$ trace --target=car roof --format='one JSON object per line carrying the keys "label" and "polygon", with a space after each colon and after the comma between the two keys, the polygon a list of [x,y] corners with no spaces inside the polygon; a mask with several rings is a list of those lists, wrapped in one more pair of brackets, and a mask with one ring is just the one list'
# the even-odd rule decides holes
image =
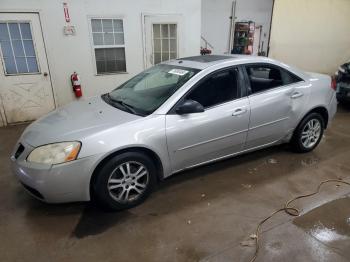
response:
{"label": "car roof", "polygon": [[260,56],[242,55],[201,55],[197,56],[194,56],[176,59],[163,62],[163,64],[167,64],[198,69],[202,70],[208,67],[220,64],[224,62],[232,61],[236,64],[252,63],[267,62],[274,63],[278,62],[269,58]]}

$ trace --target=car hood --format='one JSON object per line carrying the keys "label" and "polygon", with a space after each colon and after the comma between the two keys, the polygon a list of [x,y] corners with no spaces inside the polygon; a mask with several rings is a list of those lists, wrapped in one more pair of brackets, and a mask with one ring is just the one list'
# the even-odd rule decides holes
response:
{"label": "car hood", "polygon": [[26,128],[22,135],[21,140],[34,147],[55,142],[68,141],[81,141],[86,137],[116,126],[140,119],[142,117],[125,112],[110,105],[103,101],[101,97],[95,97],[87,100],[73,102],[50,113],[34,122]]}

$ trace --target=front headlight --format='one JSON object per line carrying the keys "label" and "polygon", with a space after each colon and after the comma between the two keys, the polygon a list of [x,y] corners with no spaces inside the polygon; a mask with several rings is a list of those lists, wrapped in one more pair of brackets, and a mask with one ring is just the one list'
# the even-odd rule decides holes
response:
{"label": "front headlight", "polygon": [[81,142],[63,142],[59,143],[50,144],[42,146],[36,148],[31,152],[27,158],[28,163],[29,162],[41,163],[46,164],[58,164],[74,160],[77,158],[81,146]]}

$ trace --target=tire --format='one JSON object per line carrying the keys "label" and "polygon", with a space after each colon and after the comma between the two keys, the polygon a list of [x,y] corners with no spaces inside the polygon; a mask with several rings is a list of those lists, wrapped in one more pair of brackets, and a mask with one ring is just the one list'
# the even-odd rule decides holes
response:
{"label": "tire", "polygon": [[147,155],[136,152],[127,152],[114,156],[107,162],[103,166],[98,172],[96,177],[93,182],[92,189],[92,200],[106,209],[111,210],[119,210],[131,208],[143,202],[154,189],[156,182],[156,168],[153,161]]}
{"label": "tire", "polygon": [[[318,113],[314,112],[307,115],[302,120],[299,124],[294,132],[291,142],[292,149],[296,152],[300,153],[304,153],[312,151],[318,145],[322,138],[324,130],[325,123],[323,117]],[[307,142],[309,138],[309,143]]]}

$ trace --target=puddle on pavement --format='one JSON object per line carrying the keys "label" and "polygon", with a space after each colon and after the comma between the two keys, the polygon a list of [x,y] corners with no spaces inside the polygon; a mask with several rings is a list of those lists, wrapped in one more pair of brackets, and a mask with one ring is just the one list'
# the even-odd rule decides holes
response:
{"label": "puddle on pavement", "polygon": [[350,198],[343,198],[332,201],[318,207],[301,216],[294,219],[293,223],[318,240],[326,245],[339,251],[349,257],[350,255]]}

